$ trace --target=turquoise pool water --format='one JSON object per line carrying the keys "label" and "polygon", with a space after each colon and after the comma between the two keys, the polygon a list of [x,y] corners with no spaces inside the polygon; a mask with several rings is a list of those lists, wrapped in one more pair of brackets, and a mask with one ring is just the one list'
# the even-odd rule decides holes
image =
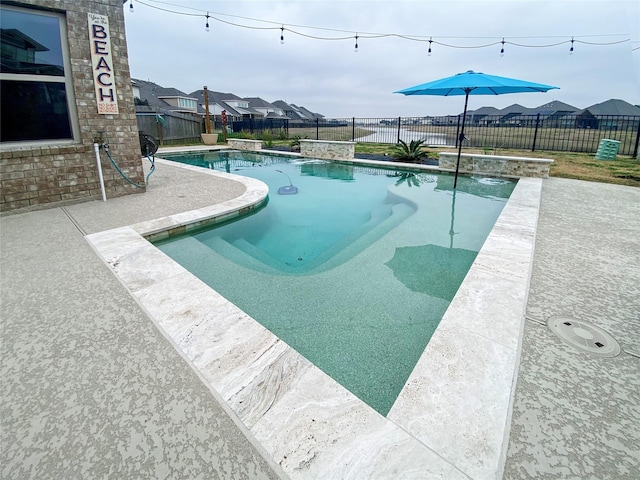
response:
{"label": "turquoise pool water", "polygon": [[[323,161],[239,152],[218,152],[214,153],[169,155],[167,159],[256,178],[270,185],[269,203],[256,213],[224,225],[155,243],[159,248],[243,310],[380,413],[388,413],[515,186],[515,182],[493,178],[460,177],[455,194],[451,175],[379,169]],[[288,187],[283,194],[277,194],[280,187]]]}

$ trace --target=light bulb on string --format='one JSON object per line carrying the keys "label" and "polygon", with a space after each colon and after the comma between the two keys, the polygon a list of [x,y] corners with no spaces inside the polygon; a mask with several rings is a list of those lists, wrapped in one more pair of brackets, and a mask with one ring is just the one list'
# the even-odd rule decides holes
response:
{"label": "light bulb on string", "polygon": [[504,43],[505,45],[504,37],[501,42],[502,46],[500,52],[500,56],[504,56]]}
{"label": "light bulb on string", "polygon": [[428,56],[431,56],[432,52],[432,48],[431,47],[432,43],[432,39],[431,37],[429,41]]}
{"label": "light bulb on string", "polygon": [[283,44],[284,44],[284,26],[282,26],[281,29],[280,43]]}
{"label": "light bulb on string", "polygon": [[574,39],[572,36],[571,42],[571,46],[569,52],[570,55],[573,55],[574,51]]}
{"label": "light bulb on string", "polygon": [[355,45],[354,49],[355,53],[358,53],[358,38],[359,38],[358,34],[356,34],[355,39]]}
{"label": "light bulb on string", "polygon": [[129,9],[132,14],[134,11],[133,0],[130,0],[130,4]]}
{"label": "light bulb on string", "polygon": [[210,30],[209,19],[210,17],[207,11],[206,18],[206,22],[205,29],[208,33]]}

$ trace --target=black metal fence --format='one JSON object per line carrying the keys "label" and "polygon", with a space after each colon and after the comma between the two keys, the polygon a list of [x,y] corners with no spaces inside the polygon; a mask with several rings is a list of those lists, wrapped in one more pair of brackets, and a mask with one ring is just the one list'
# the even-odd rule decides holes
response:
{"label": "black metal fence", "polygon": [[[505,149],[560,151],[595,153],[602,138],[620,142],[618,154],[637,157],[640,140],[640,116],[549,115],[477,116],[470,114],[466,118],[464,146],[478,148],[493,152]],[[454,116],[424,117],[366,118],[317,119],[313,121],[298,121],[277,118],[253,119],[230,119],[228,126],[231,132],[262,138],[264,131],[269,131],[273,139],[295,137],[325,140],[396,144],[400,139],[406,142],[421,139],[431,146],[447,146],[456,147],[461,129],[462,115]],[[169,112],[159,114],[138,112],[136,116],[139,130],[155,137],[160,145],[202,141],[199,134],[204,132],[204,120],[199,116]],[[222,126],[219,118],[213,120],[214,131],[221,131]]]}
{"label": "black metal fence", "polygon": [[[595,153],[601,140],[606,139],[620,141],[618,154],[637,156],[640,137],[640,116],[599,116],[585,115],[547,116],[537,115],[497,116],[468,116],[465,125],[465,138],[463,146],[479,148],[494,151],[502,149],[515,149]],[[279,119],[247,119],[231,122],[232,131],[236,133],[245,132],[260,139],[264,130],[268,130],[278,139],[278,132],[284,132],[287,138],[298,136],[302,138],[395,144],[400,140],[407,142],[421,138],[430,146],[457,146],[462,120],[461,116],[425,117],[365,118],[334,119],[330,120],[317,119],[309,122],[297,122]]]}

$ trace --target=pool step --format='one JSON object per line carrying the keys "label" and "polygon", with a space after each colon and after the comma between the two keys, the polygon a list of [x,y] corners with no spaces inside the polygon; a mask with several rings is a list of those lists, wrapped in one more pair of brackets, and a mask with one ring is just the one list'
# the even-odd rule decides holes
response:
{"label": "pool step", "polygon": [[415,209],[406,202],[393,205],[385,204],[374,210],[369,221],[343,238],[309,262],[299,267],[282,263],[251,243],[243,239],[237,239],[230,243],[219,237],[208,238],[205,246],[244,267],[264,273],[273,274],[304,274],[317,273],[331,269],[345,262],[386,234],[414,213]]}

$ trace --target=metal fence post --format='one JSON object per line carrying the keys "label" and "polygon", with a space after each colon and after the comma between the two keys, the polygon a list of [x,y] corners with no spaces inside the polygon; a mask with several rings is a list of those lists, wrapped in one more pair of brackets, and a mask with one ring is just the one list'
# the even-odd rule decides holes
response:
{"label": "metal fence post", "polygon": [[355,117],[352,117],[352,141],[355,141]]}
{"label": "metal fence post", "polygon": [[316,125],[316,140],[319,140],[319,118],[317,118],[315,119]]}
{"label": "metal fence post", "polygon": [[533,138],[532,151],[535,151],[537,137],[539,124],[540,117],[540,113],[538,113],[536,119],[534,134]]}
{"label": "metal fence post", "polygon": [[632,156],[637,159],[638,159],[638,154],[640,139],[640,118],[637,119],[638,123],[638,126],[636,134],[636,138],[635,142]]}
{"label": "metal fence post", "polygon": [[401,117],[398,117],[398,121],[397,138],[397,142],[395,143],[399,143],[400,142],[400,138],[401,122]]}

